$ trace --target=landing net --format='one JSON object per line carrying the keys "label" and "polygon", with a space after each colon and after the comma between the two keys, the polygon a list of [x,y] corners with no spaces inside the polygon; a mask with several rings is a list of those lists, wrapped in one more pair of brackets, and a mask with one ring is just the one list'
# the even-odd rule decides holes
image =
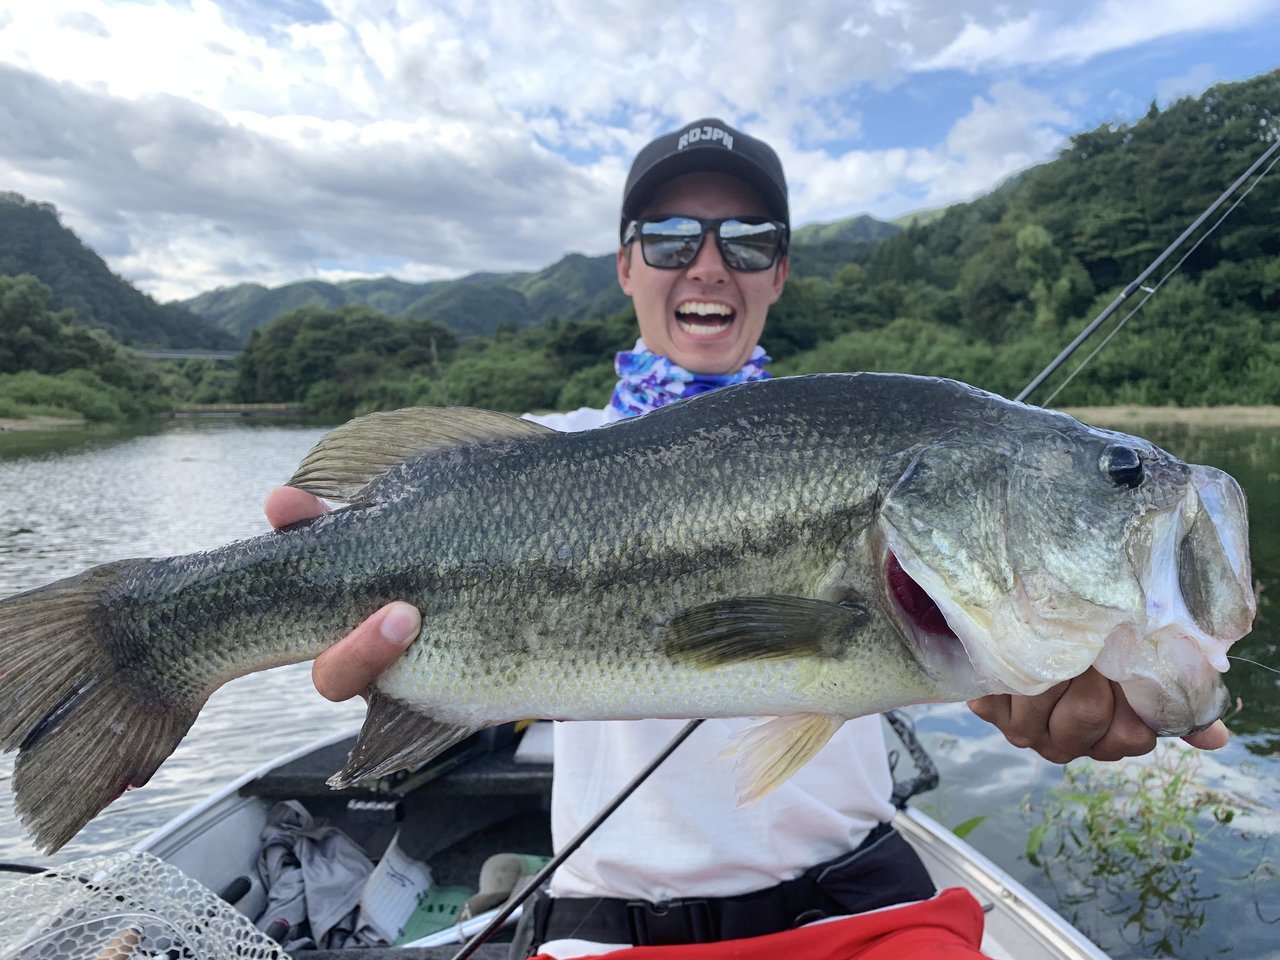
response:
{"label": "landing net", "polygon": [[0,874],[0,960],[234,960],[289,960],[288,955],[228,904],[176,868],[148,854],[127,854],[82,859],[38,875],[15,877]]}

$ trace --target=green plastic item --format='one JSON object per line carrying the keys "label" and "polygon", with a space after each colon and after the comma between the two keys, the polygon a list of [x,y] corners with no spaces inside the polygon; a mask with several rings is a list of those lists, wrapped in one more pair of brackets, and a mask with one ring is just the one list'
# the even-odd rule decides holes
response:
{"label": "green plastic item", "polygon": [[395,942],[397,946],[428,936],[453,925],[455,916],[461,907],[476,891],[465,886],[432,886],[419,901],[417,906],[406,922],[403,932]]}

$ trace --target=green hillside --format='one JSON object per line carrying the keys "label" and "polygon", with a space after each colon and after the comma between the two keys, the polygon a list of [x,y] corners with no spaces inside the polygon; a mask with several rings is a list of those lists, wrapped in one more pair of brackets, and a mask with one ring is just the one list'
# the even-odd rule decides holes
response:
{"label": "green hillside", "polygon": [[128,346],[225,349],[234,347],[237,339],[177,304],[161,305],[110,271],[106,263],[61,222],[52,204],[29,201],[18,193],[0,193],[0,276],[34,276],[50,290],[48,309],[70,311],[75,322],[107,331],[116,340]]}
{"label": "green hillside", "polygon": [[178,304],[243,340],[253,330],[300,307],[369,307],[389,316],[440,321],[464,337],[490,337],[502,326],[541,326],[555,316],[575,320],[618,310],[627,300],[617,286],[612,255],[592,258],[572,253],[554,265],[534,273],[475,274],[454,280],[410,283],[387,277],[336,282],[301,281],[270,289],[258,284],[241,284],[204,293]]}
{"label": "green hillside", "polygon": [[809,224],[794,229],[791,243],[797,247],[812,247],[830,243],[862,243],[873,245],[889,238],[900,232],[900,227],[864,214],[828,223]]}
{"label": "green hillside", "polygon": [[[617,285],[614,254],[591,257],[575,253],[540,271],[502,274],[479,273],[452,280],[412,284],[390,278],[365,279],[333,283],[309,279],[270,289],[257,284],[243,284],[207,292],[178,304],[244,340],[252,330],[301,307],[369,307],[394,317],[432,320],[447,325],[463,338],[492,336],[500,327],[542,327],[553,319],[580,320],[603,316],[625,308],[628,300]],[[793,240],[792,270],[799,276],[826,274],[898,232],[897,227],[864,215],[832,223],[811,225],[798,229]]]}

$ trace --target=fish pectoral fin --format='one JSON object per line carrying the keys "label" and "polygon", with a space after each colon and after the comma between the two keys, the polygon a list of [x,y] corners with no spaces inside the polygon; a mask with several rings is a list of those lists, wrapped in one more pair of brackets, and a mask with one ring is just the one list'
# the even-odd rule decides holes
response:
{"label": "fish pectoral fin", "polygon": [[550,428],[510,415],[482,409],[462,407],[439,408],[416,407],[373,413],[354,419],[330,431],[306,455],[287,484],[327,499],[344,502],[357,502],[367,499],[362,495],[366,488],[400,463],[454,447],[494,440],[533,436],[553,432]]}
{"label": "fish pectoral fin", "polygon": [[869,618],[866,608],[860,604],[840,604],[794,596],[735,597],[706,604],[679,613],[668,622],[662,641],[663,651],[675,662],[706,668],[759,660],[807,658],[840,658]]}
{"label": "fish pectoral fin", "polygon": [[475,733],[480,728],[441,721],[411,707],[403,701],[372,691],[369,698],[369,709],[356,743],[345,766],[327,780],[328,785],[336,789],[348,787],[360,780],[382,777],[425,763]]}
{"label": "fish pectoral fin", "polygon": [[735,769],[738,775],[738,801],[740,805],[758,800],[788,779],[822,749],[845,721],[846,717],[823,714],[797,714],[777,717],[750,726],[735,735],[725,753],[738,756]]}

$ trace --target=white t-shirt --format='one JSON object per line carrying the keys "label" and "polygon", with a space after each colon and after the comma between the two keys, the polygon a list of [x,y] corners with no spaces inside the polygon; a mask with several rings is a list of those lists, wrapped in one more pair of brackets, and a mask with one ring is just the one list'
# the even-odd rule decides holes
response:
{"label": "white t-shirt", "polygon": [[[733,733],[754,720],[709,719],[556,871],[551,884],[552,896],[629,898],[653,901],[692,896],[727,897],[766,887],[801,874],[805,868],[854,849],[877,824],[893,818],[892,786],[881,718],[873,716],[848,721],[821,752],[786,782],[758,801],[739,807],[733,759],[722,757]],[[555,723],[555,759],[551,819],[554,847],[559,850],[661,751],[687,722],[678,719]],[[610,409],[581,408],[575,412],[526,417],[560,431],[593,429],[620,417]]]}

